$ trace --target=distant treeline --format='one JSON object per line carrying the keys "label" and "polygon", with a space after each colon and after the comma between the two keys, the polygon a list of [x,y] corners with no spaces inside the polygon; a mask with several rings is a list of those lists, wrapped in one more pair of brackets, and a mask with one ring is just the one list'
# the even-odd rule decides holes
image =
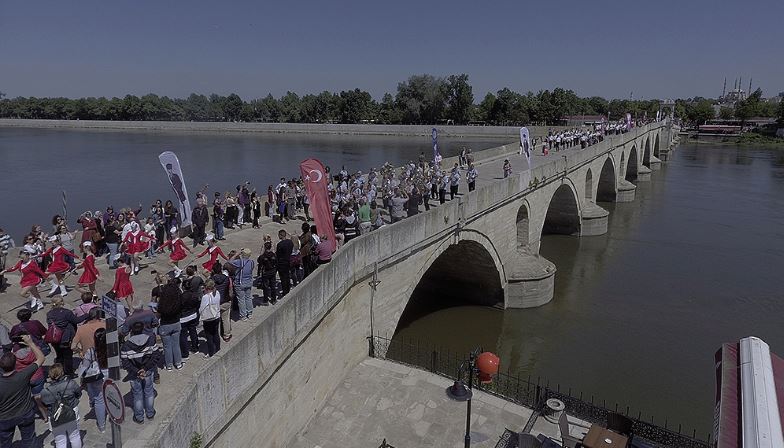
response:
{"label": "distant treeline", "polygon": [[386,93],[379,103],[367,92],[359,89],[302,95],[290,91],[278,99],[269,94],[263,98],[245,101],[236,94],[226,96],[193,94],[184,99],[149,94],[139,97],[130,94],[122,98],[91,97],[78,99],[21,97],[9,99],[0,99],[0,118],[91,120],[159,121],[270,122],[305,123],[464,124],[479,122],[495,125],[517,125],[530,124],[553,125],[561,123],[563,117],[574,115],[609,115],[611,119],[620,119],[628,112],[639,117],[653,117],[660,108],[659,100],[607,100],[601,97],[580,98],[573,91],[560,88],[522,94],[506,88],[487,94],[477,105],[466,74],[454,75],[442,78],[424,74],[412,76],[406,81],[398,84],[396,95]]}

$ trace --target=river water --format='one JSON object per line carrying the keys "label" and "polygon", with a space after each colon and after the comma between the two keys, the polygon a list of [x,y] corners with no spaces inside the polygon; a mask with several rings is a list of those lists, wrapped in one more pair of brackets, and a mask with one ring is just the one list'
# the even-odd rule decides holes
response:
{"label": "river water", "polygon": [[751,334],[763,338],[777,354],[784,354],[784,333],[781,320],[784,310],[784,151],[703,144],[680,145],[648,182],[639,182],[634,203],[599,204],[610,211],[609,231],[605,236],[583,238],[551,235],[543,237],[540,254],[557,264],[554,298],[551,303],[535,309],[501,311],[473,306],[460,306],[436,311],[401,324],[395,337],[418,339],[451,349],[466,352],[477,345],[498,352],[503,368],[548,379],[577,394],[625,407],[663,424],[666,417],[671,426],[680,423],[706,437],[712,427],[714,390],[714,352],[723,344]]}
{"label": "river water", "polygon": [[[156,156],[165,150],[175,151],[179,158],[191,197],[207,183],[210,191],[226,191],[247,180],[266,195],[267,185],[275,185],[281,177],[299,177],[299,162],[310,157],[318,158],[337,173],[344,164],[348,170],[367,170],[371,167],[379,167],[386,161],[398,165],[417,158],[421,151],[429,157],[432,153],[430,136],[412,137],[293,134],[233,134],[158,132],[134,132],[0,128],[0,191],[4,201],[0,224],[18,243],[33,224],[41,224],[46,232],[50,232],[52,215],[62,212],[62,191],[65,189],[69,218],[74,219],[85,210],[104,210],[110,204],[116,209],[143,204],[145,212],[155,199],[172,199],[173,194]],[[456,156],[464,145],[476,151],[509,143],[509,139],[450,138],[440,137],[439,144],[443,157]]]}

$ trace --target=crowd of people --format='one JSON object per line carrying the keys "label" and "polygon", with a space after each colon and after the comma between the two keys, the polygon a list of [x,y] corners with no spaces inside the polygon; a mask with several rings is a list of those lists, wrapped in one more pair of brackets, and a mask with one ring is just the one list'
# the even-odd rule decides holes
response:
{"label": "crowd of people", "polygon": [[[457,163],[445,170],[422,154],[417,164],[412,161],[397,170],[388,163],[378,169],[350,174],[343,167],[328,184],[336,236],[335,242],[313,225],[303,179],[282,179],[277,186],[269,185],[266,196],[258,195],[249,182],[237,186],[236,193],[215,193],[209,202],[206,187],[197,193],[188,237],[174,202],[156,200],[145,213],[142,206],[82,213],[76,221],[81,230],[71,231],[64,216],[54,215],[50,235],[38,224],[24,237],[16,264],[5,264],[15,247],[13,239],[0,228],[0,292],[6,289],[5,273],[20,272],[20,295],[28,301],[17,312],[18,323],[9,329],[0,324],[0,446],[7,446],[19,428],[23,446],[32,442],[36,417],[49,423],[57,447],[81,447],[78,404],[84,390],[101,433],[107,428],[102,386],[109,375],[106,351],[106,324],[98,295],[102,292],[117,301],[122,366],[133,397],[133,421],[140,424],[155,417],[154,389],[162,371],[179,370],[192,355],[214,356],[232,337],[232,322],[252,319],[254,307],[252,289],[258,288],[265,303],[273,305],[322,264],[330,263],[335,250],[353,238],[431,207],[431,201],[441,203],[455,198],[463,181],[473,191],[478,175],[470,150],[464,150]],[[263,233],[260,253],[255,255],[249,247],[224,251],[225,229],[260,228],[262,215],[282,224],[302,219],[298,236],[279,228],[275,237]],[[136,293],[133,279],[145,268],[153,274],[155,286],[147,298]],[[114,271],[111,290],[99,292],[96,286],[106,273]],[[81,296],[77,307],[67,307],[64,298],[75,292]],[[33,318],[44,309],[45,293],[49,306],[44,318]],[[54,351],[54,364],[44,367],[44,358]],[[160,268],[159,255],[165,253],[167,268]]]}
{"label": "crowd of people", "polygon": [[[6,264],[15,242],[0,228],[0,292],[6,288],[4,273],[20,272],[20,295],[30,301],[16,313],[18,323],[9,329],[0,324],[0,447],[9,446],[17,427],[25,446],[33,439],[35,418],[49,422],[57,447],[80,447],[78,403],[84,389],[95,415],[98,431],[105,432],[106,420],[102,386],[108,374],[104,310],[99,306],[97,284],[104,273],[114,271],[114,282],[106,295],[117,301],[122,365],[133,396],[133,421],[141,424],[155,417],[155,384],[160,381],[159,371],[179,370],[192,355],[214,356],[232,337],[232,321],[253,319],[253,288],[260,290],[263,301],[272,306],[321,265],[330,263],[334,252],[345,243],[358,236],[455,198],[464,183],[473,192],[479,175],[470,149],[464,149],[453,166],[443,166],[439,156],[429,161],[423,154],[398,169],[387,163],[366,173],[349,173],[343,166],[338,173],[329,173],[328,187],[336,236],[334,241],[312,224],[304,180],[281,178],[277,186],[269,185],[265,196],[258,194],[248,181],[236,187],[236,192],[207,194],[207,185],[198,192],[187,238],[179,211],[172,201],[155,201],[145,214],[142,206],[82,213],[76,221],[82,229],[73,232],[62,215],[53,216],[51,236],[36,224],[24,238],[16,264]],[[263,215],[283,224],[295,220],[302,220],[298,236],[280,228],[274,242],[271,234],[262,234],[260,251],[255,255],[250,248],[224,250],[225,230],[249,226],[260,230]],[[558,150],[600,142],[606,133],[622,131],[614,123],[602,129],[552,132],[542,141]],[[135,292],[133,277],[148,267],[156,283],[148,298]],[[45,308],[40,288],[49,280],[50,307],[42,321],[32,317]],[[79,306],[68,308],[63,299],[73,290],[80,294]],[[513,174],[508,158],[502,166],[504,178]],[[43,368],[44,358],[54,350],[54,364]],[[161,268],[158,255],[165,253],[167,268]],[[70,290],[71,276],[79,276]]]}

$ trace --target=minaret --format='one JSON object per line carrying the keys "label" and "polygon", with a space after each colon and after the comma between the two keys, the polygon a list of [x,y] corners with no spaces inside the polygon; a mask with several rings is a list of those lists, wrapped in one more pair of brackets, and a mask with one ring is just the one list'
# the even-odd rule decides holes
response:
{"label": "minaret", "polygon": [[743,92],[739,91],[742,89],[742,75],[739,79],[738,85],[739,95]]}
{"label": "minaret", "polygon": [[749,82],[749,86],[748,95],[750,95],[752,91],[751,89],[752,87],[752,82],[753,78],[750,78]]}
{"label": "minaret", "polygon": [[722,98],[724,98],[726,94],[726,78],[725,76],[724,80],[722,96]]}

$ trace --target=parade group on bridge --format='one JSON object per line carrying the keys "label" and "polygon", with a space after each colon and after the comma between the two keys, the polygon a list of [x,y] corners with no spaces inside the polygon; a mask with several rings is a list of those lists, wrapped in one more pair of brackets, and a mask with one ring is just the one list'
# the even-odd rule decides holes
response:
{"label": "parade group on bridge", "polygon": [[[196,206],[190,211],[190,226],[184,227],[180,209],[171,201],[156,200],[145,213],[142,206],[81,213],[76,222],[82,229],[73,232],[64,216],[54,215],[51,235],[35,224],[16,252],[13,239],[0,228],[0,293],[7,289],[5,274],[18,272],[20,292],[25,301],[16,314],[17,322],[10,329],[0,323],[0,447],[9,446],[18,427],[24,447],[33,441],[35,418],[49,422],[57,447],[81,447],[79,416],[72,412],[85,392],[100,432],[105,432],[106,420],[102,385],[109,375],[106,348],[106,325],[96,284],[108,275],[114,278],[109,291],[100,291],[118,302],[117,316],[121,338],[121,360],[133,397],[133,421],[140,424],[155,417],[154,386],[160,381],[159,370],[179,370],[192,355],[214,356],[232,337],[232,321],[252,319],[254,308],[252,289],[258,289],[265,303],[273,305],[322,264],[330,263],[334,252],[353,238],[455,198],[464,183],[473,192],[479,175],[471,149],[463,149],[453,166],[445,166],[439,153],[429,160],[423,154],[398,169],[387,163],[368,172],[349,173],[343,166],[336,174],[326,168],[333,232],[312,225],[311,201],[303,178],[284,179],[261,194],[246,181],[231,192],[209,194],[206,187],[196,194]],[[605,135],[627,131],[624,122],[550,133],[542,139],[543,153],[598,143]],[[260,250],[221,247],[226,230],[247,227],[259,230]],[[298,236],[280,228],[273,237],[261,230],[264,215],[281,224],[291,221],[302,221]],[[148,297],[136,293],[133,278],[145,269],[152,273],[156,284]],[[64,298],[75,292],[79,295],[78,307],[66,306]],[[500,174],[510,177],[513,168],[507,158]],[[44,367],[44,358],[54,350],[54,364]],[[200,351],[199,325],[207,348]],[[37,314],[45,308],[44,295],[50,299],[47,314]],[[17,253],[20,259],[15,263],[8,259]],[[157,257],[166,257],[165,266]]]}

